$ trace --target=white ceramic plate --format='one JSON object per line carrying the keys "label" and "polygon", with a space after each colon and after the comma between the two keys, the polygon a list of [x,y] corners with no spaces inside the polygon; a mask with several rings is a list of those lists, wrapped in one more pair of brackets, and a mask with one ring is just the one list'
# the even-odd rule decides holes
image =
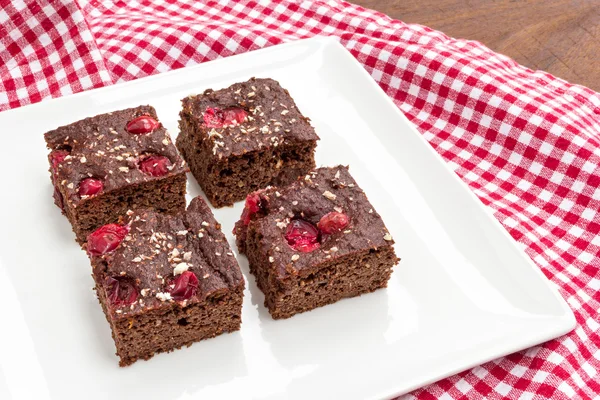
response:
{"label": "white ceramic plate", "polygon": [[[350,54],[334,40],[319,38],[278,46],[134,81],[0,113],[2,174],[0,206],[0,302],[3,311],[0,332],[0,398],[71,399],[205,399],[209,398],[302,399],[314,398],[377,399],[397,395],[497,357],[540,343],[570,331],[576,322],[568,306],[509,235],[447,166]],[[43,132],[91,115],[148,103],[156,107],[161,120],[175,137],[181,97],[210,88],[219,88],[254,76],[275,78],[292,93],[301,111],[311,118],[321,139],[317,152],[317,165],[346,164],[392,232],[401,262],[395,269],[388,288],[280,321],[273,321],[263,306],[263,296],[249,274],[245,257],[238,258],[247,280],[242,330],[119,369],[109,327],[93,293],[88,259],[75,242],[69,224],[53,203]],[[214,211],[235,250],[231,229],[241,212],[242,204]],[[190,174],[189,191],[191,197],[202,193]]]}

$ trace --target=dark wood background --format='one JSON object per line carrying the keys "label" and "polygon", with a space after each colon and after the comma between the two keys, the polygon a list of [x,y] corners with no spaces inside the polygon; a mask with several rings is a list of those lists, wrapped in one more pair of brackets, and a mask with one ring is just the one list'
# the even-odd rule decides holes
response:
{"label": "dark wood background", "polygon": [[521,64],[533,69],[544,70],[564,79],[600,91],[600,0],[352,0],[357,4],[380,11],[404,22],[422,24],[443,32],[452,37],[468,39],[480,41],[493,50],[511,57]]}

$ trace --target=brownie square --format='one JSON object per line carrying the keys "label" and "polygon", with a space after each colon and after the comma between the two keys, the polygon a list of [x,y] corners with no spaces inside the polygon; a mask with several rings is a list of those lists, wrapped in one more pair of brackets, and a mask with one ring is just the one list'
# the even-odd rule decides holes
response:
{"label": "brownie square", "polygon": [[251,78],[248,82],[237,83],[225,89],[214,91],[210,89],[201,94],[183,99],[180,115],[180,133],[176,141],[177,147],[213,206],[222,207],[244,199],[250,193],[270,185],[285,185],[314,168],[314,152],[318,138],[308,119],[302,115],[288,92],[276,80]]}
{"label": "brownie square", "polygon": [[97,296],[110,326],[121,366],[129,365],[139,359],[148,359],[157,353],[168,352],[197,341],[240,329],[244,282],[242,274],[228,243],[208,206],[202,198],[196,196],[185,211],[175,216],[148,210],[140,210],[128,213],[128,217],[119,224],[106,225],[93,232],[84,246],[90,256]]}
{"label": "brownie square", "polygon": [[241,218],[234,229],[239,250],[247,255],[251,273],[255,275],[257,284],[265,296],[265,304],[274,319],[284,318],[350,297],[373,291],[387,286],[393,267],[399,260],[393,249],[393,240],[380,217],[349,173],[347,167],[318,168],[287,187],[279,188],[274,187],[249,195]]}
{"label": "brownie square", "polygon": [[55,203],[69,220],[79,243],[83,243],[90,232],[105,224],[115,222],[129,210],[140,208],[149,208],[164,212],[173,213],[185,210],[186,177],[187,167],[179,155],[166,130],[160,123],[153,106],[141,106],[87,118],[48,132],[44,136],[50,152],[49,157],[51,178],[54,188]]}

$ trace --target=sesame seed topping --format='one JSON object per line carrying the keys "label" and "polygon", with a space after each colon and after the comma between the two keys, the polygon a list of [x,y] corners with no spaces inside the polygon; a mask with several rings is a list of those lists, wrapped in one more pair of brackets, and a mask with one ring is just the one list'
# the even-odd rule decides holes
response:
{"label": "sesame seed topping", "polygon": [[291,259],[292,261],[296,261],[301,257],[297,254],[294,254],[295,255],[292,255]]}
{"label": "sesame seed topping", "polygon": [[172,300],[171,294],[167,292],[160,292],[156,294],[156,296],[159,300],[164,302],[165,301]]}
{"label": "sesame seed topping", "polygon": [[335,208],[334,206],[334,210],[339,213],[342,213],[343,211],[344,210],[340,207],[336,206]]}
{"label": "sesame seed topping", "polygon": [[323,191],[323,196],[330,200],[335,200],[337,196],[329,191],[325,191],[324,193]]}
{"label": "sesame seed topping", "polygon": [[281,115],[285,115],[289,113],[289,110],[285,109],[286,110],[281,111]]}
{"label": "sesame seed topping", "polygon": [[129,170],[129,168],[127,167],[119,167],[119,170],[122,172],[128,172]]}
{"label": "sesame seed topping", "polygon": [[150,291],[150,289],[146,288],[143,289],[142,288],[140,292],[143,297],[146,297]]}
{"label": "sesame seed topping", "polygon": [[81,157],[80,160],[81,163],[86,163],[87,160],[86,157]]}
{"label": "sesame seed topping", "polygon": [[392,236],[388,233],[386,233],[383,237],[383,239],[387,241],[391,241],[393,240]]}
{"label": "sesame seed topping", "polygon": [[298,201],[292,201],[292,205],[298,205]]}
{"label": "sesame seed topping", "polygon": [[203,226],[207,226],[206,227],[210,226],[210,224],[208,222],[204,221],[200,224]]}
{"label": "sesame seed topping", "polygon": [[182,262],[178,264],[177,264],[174,269],[173,272],[174,275],[178,275],[181,274],[189,269],[189,264],[185,263],[186,262]]}
{"label": "sesame seed topping", "polygon": [[274,257],[270,256],[269,258],[269,262],[272,263],[274,263],[275,259],[274,261]]}

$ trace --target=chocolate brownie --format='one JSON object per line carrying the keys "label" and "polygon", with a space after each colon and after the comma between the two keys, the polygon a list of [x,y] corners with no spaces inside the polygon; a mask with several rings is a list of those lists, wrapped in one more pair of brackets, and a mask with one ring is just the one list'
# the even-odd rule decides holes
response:
{"label": "chocolate brownie", "polygon": [[253,78],[246,82],[237,83],[225,89],[214,91],[210,89],[199,95],[188,97],[182,100],[183,109],[180,113],[180,133],[176,141],[179,151],[190,166],[192,172],[213,206],[222,207],[244,199],[247,194],[270,185],[285,185],[314,168],[314,152],[318,138],[308,119],[301,114],[289,93],[274,80]]}
{"label": "chocolate brownie", "polygon": [[153,106],[141,106],[87,118],[48,132],[44,136],[50,150],[49,159],[55,202],[69,220],[79,243],[84,242],[88,234],[98,227],[108,223],[115,222],[129,210],[140,208],[151,208],[163,212],[174,213],[185,209],[186,178],[187,166],[178,154],[167,131],[160,123]]}
{"label": "chocolate brownie", "polygon": [[240,329],[244,282],[240,269],[227,241],[208,206],[202,198],[195,197],[186,211],[176,215],[170,215],[148,210],[132,212],[119,224],[106,225],[93,232],[84,246],[90,256],[97,295],[111,328],[121,366],[129,365],[139,359],[148,359],[157,353],[170,351],[203,339],[209,338]]}
{"label": "chocolate brownie", "polygon": [[239,250],[247,255],[251,273],[255,275],[258,286],[265,294],[265,304],[274,319],[284,318],[350,297],[373,291],[387,286],[393,267],[399,260],[394,251],[392,238],[380,217],[349,173],[347,167],[318,168],[287,187],[279,188],[274,187],[249,195],[241,218],[236,224],[234,230]]}

